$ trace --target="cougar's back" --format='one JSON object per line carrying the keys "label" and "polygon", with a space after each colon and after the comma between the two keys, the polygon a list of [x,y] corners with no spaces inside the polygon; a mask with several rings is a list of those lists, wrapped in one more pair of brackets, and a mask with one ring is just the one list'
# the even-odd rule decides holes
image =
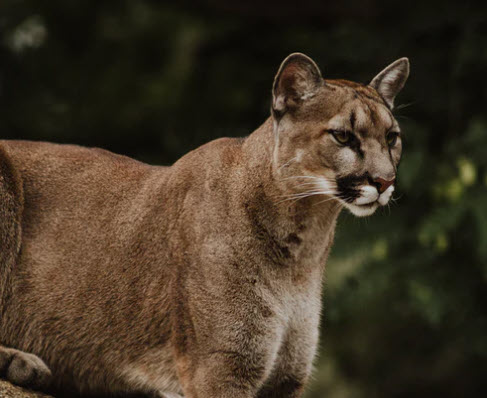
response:
{"label": "cougar's back", "polygon": [[[153,173],[154,168],[129,158],[101,150],[68,145],[18,141],[0,141],[0,267],[3,299],[0,303],[4,308],[3,321],[0,325],[0,341],[4,344],[38,354],[57,369],[55,382],[78,389],[96,390],[94,386],[105,385],[117,377],[106,373],[107,350],[113,352],[108,358],[123,367],[122,359],[116,357],[115,353],[124,353],[124,359],[143,355],[145,347],[164,343],[169,325],[163,315],[158,315],[159,308],[146,308],[144,298],[148,290],[161,291],[157,281],[170,279],[170,270],[161,266],[163,246],[154,247],[154,239],[164,242],[148,224],[155,223],[164,226],[157,203],[155,197],[164,191],[164,168],[159,167],[157,173]],[[8,300],[9,290],[15,300]],[[55,342],[44,336],[54,336]],[[150,328],[158,328],[157,334]],[[126,355],[129,350],[135,355]]]}

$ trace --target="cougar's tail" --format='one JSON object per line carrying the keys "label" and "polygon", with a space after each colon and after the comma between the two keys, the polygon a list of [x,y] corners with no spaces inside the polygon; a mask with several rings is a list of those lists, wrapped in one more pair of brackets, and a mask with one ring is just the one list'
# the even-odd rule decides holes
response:
{"label": "cougar's tail", "polygon": [[5,305],[10,293],[10,288],[9,281],[12,269],[15,263],[20,250],[21,242],[21,222],[23,206],[23,196],[22,181],[20,175],[13,166],[9,156],[0,143],[0,323],[3,315]]}

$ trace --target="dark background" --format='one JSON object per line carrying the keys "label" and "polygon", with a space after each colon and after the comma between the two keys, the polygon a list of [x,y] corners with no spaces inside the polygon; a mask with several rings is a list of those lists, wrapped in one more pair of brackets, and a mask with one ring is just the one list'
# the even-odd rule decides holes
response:
{"label": "dark background", "polygon": [[405,134],[404,157],[400,168],[397,203],[367,220],[340,215],[336,244],[327,265],[322,328],[322,344],[308,398],[479,397],[487,395],[487,7],[486,3],[427,1],[414,3],[371,0],[338,2],[274,1],[180,1],[177,6],[155,1],[0,0],[0,136],[98,146],[157,164],[170,164],[191,149],[220,136],[247,136],[269,116],[271,82],[283,57],[298,50],[314,58],[327,78],[347,78],[365,83],[393,60],[407,55],[411,62],[411,77],[397,100],[396,114]]}

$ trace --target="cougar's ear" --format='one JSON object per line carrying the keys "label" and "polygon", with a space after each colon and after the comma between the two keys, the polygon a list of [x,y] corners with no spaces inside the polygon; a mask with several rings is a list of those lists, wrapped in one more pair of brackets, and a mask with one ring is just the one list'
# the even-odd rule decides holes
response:
{"label": "cougar's ear", "polygon": [[393,108],[394,100],[396,96],[404,86],[409,74],[409,62],[408,58],[400,58],[388,66],[383,70],[368,84],[375,89],[380,94],[391,109]]}
{"label": "cougar's ear", "polygon": [[298,53],[293,53],[286,58],[282,63],[275,78],[273,86],[273,93],[272,112],[275,117],[279,117],[288,111],[296,109],[301,103],[315,94],[317,90],[323,83],[320,70],[313,60],[304,54]]}

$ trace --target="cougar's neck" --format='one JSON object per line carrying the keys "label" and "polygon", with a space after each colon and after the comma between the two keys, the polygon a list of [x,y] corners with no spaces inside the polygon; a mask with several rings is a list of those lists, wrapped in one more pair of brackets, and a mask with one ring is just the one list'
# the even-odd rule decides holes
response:
{"label": "cougar's neck", "polygon": [[337,218],[341,208],[340,204],[334,200],[323,200],[323,197],[310,197],[297,200],[293,199],[289,200],[291,192],[286,191],[285,185],[278,178],[273,168],[273,159],[275,139],[271,117],[266,122],[247,138],[243,146],[243,150],[246,161],[247,182],[243,200],[246,211],[251,223],[256,228],[256,232],[270,239],[275,245],[281,249],[283,255],[295,260],[302,260],[307,257],[315,257],[320,262],[327,254],[332,241]]}

